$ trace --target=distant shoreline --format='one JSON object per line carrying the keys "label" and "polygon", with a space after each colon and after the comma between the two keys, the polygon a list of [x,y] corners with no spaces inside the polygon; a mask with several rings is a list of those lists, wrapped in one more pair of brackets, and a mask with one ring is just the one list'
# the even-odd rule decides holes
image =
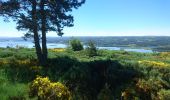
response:
{"label": "distant shoreline", "polygon": [[[66,48],[68,45],[70,40],[74,38],[78,39],[84,44],[82,45],[87,45],[88,41],[92,41],[95,43],[96,47],[108,49],[112,49],[117,48],[122,49],[133,49],[131,50],[138,49],[151,50],[155,51],[159,51],[163,52],[166,51],[170,51],[170,35],[169,37],[163,36],[127,36],[129,37],[123,36],[120,37],[114,36],[101,37],[97,36],[98,37],[92,36],[82,36],[78,37],[78,36],[73,37],[67,36],[63,36],[65,37],[47,37],[47,44],[48,48]],[[0,37],[0,47],[4,47],[4,48],[8,46],[9,47],[14,47],[18,45],[20,46],[24,46],[30,48],[31,48],[34,46],[33,41],[33,39],[28,39],[28,41],[25,41],[23,38],[19,37]]]}

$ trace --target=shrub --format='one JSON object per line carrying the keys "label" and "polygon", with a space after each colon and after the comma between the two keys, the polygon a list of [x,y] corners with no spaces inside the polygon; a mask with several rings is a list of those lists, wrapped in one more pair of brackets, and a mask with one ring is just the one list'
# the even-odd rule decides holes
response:
{"label": "shrub", "polygon": [[75,39],[73,39],[69,41],[69,43],[71,47],[72,50],[74,51],[78,51],[83,50],[83,46],[80,41],[81,40]]}
{"label": "shrub", "polygon": [[87,49],[86,47],[87,55],[90,57],[97,56],[97,49],[94,43],[95,42],[89,41],[88,44]]}
{"label": "shrub", "polygon": [[37,95],[38,99],[39,100],[71,100],[71,96],[69,91],[68,88],[61,83],[59,83],[61,82],[53,83],[46,77],[47,78],[38,77],[31,83],[30,88],[30,97],[36,97]]}
{"label": "shrub", "polygon": [[0,66],[2,65],[5,71],[5,73],[9,80],[14,82],[16,81],[25,82],[29,82],[29,81],[34,79],[38,73],[39,74],[40,74],[42,67],[40,66],[36,66],[37,61],[29,60],[17,60],[14,58],[9,58],[11,59],[4,60],[3,59],[1,63],[0,61]]}
{"label": "shrub", "polygon": [[158,100],[170,100],[170,90],[162,90],[158,92]]}
{"label": "shrub", "polygon": [[26,98],[22,96],[9,96],[9,100],[26,100]]}
{"label": "shrub", "polygon": [[113,100],[114,98],[110,89],[109,88],[109,87],[106,83],[103,89],[102,88],[98,96],[98,100]]}
{"label": "shrub", "polygon": [[[151,78],[148,79],[150,80],[139,79],[136,85],[137,92],[139,93],[142,100],[155,100],[155,96],[156,97],[158,91],[162,88],[163,88],[163,84],[164,85],[161,81],[162,80]],[[165,99],[160,99],[163,100]]]}
{"label": "shrub", "polygon": [[141,60],[143,61],[138,61],[139,64],[144,65],[155,68],[162,68],[169,67],[169,64],[167,64],[163,62],[150,61],[146,60]]}
{"label": "shrub", "polygon": [[0,52],[0,58],[4,58],[13,56],[15,54],[11,51],[7,50],[4,50]]}

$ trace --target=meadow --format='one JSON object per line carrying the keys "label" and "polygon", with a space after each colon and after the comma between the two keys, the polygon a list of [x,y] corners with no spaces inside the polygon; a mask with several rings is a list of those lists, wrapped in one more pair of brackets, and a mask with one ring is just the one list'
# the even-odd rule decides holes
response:
{"label": "meadow", "polygon": [[[48,65],[45,67],[39,66],[34,49],[28,48],[0,48],[0,100],[44,100],[40,98],[45,98],[45,96],[50,95],[46,92],[56,87],[57,90],[59,85],[59,90],[65,89],[66,92],[58,92],[57,96],[60,98],[50,99],[46,100],[170,100],[170,52],[152,53],[142,53],[122,51],[106,50],[97,50],[95,55],[89,55],[88,51],[87,49],[74,51],[74,50],[68,48],[64,49],[58,48],[53,49],[49,49],[48,56],[49,54]],[[32,88],[39,85],[40,84],[41,91]],[[48,85],[50,89],[46,89],[45,85]],[[69,95],[69,99],[64,97]],[[34,85],[37,83],[38,85]]]}

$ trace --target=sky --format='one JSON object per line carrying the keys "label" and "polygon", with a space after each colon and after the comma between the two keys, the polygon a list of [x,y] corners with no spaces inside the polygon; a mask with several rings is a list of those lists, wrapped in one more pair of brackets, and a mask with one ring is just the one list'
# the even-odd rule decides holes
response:
{"label": "sky", "polygon": [[[170,36],[170,0],[86,0],[86,3],[76,10],[73,10],[72,14],[74,17],[74,27],[64,28],[64,36]],[[16,30],[16,26],[15,22],[11,22],[9,23],[3,22],[3,18],[0,18],[0,37],[8,36],[9,37],[18,37],[23,36],[24,31],[20,32]],[[46,36],[57,36],[57,34],[53,32],[49,32]]]}

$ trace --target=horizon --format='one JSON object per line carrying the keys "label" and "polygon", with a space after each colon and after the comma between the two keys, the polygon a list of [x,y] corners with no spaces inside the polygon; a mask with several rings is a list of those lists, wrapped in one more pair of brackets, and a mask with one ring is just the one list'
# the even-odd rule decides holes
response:
{"label": "horizon", "polygon": [[[77,10],[73,10],[73,12],[71,12],[74,17],[74,26],[69,28],[65,27],[63,32],[65,33],[62,37],[69,36],[170,36],[170,4],[170,0],[137,0],[139,1],[133,0],[127,0],[129,1],[121,0],[114,0],[100,1],[100,2],[96,0],[87,0],[85,4]],[[17,31],[15,22],[11,22],[7,23],[2,21],[4,20],[0,16],[0,37],[22,37],[24,32],[25,33],[27,32],[25,31]],[[57,37],[57,34],[53,32],[50,32],[46,35],[52,37]]]}
{"label": "horizon", "polygon": [[[149,35],[151,36],[47,36],[47,38],[58,38],[71,37],[170,37],[170,36],[153,36]],[[0,38],[23,38],[23,36],[13,37],[15,36],[9,37],[11,36],[0,36]],[[32,39],[33,39],[33,38],[32,37]]]}

